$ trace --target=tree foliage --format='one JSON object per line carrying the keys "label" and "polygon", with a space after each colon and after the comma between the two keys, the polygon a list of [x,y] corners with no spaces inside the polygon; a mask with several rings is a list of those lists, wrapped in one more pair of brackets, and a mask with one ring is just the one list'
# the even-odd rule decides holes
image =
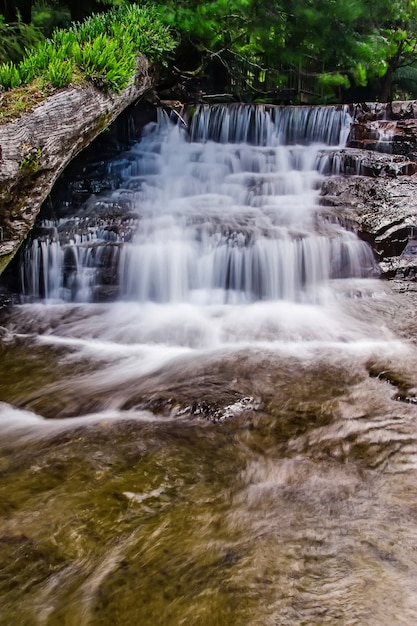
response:
{"label": "tree foliage", "polygon": [[190,0],[161,0],[167,8],[165,15],[167,22],[180,33],[183,48],[195,69],[200,64],[204,71],[211,62],[222,66],[231,78],[231,83],[259,94],[290,86],[292,76],[308,85],[324,98],[340,98],[347,93],[367,87],[383,100],[392,97],[392,86],[401,75],[400,68],[417,62],[417,0],[213,0],[201,3]]}
{"label": "tree foliage", "polygon": [[[260,97],[294,91],[303,91],[323,100],[362,97],[385,100],[393,97],[394,86],[417,96],[417,86],[412,78],[417,70],[417,0],[206,0],[148,0],[147,5],[161,5],[163,22],[175,32],[179,43],[174,64],[183,80],[205,77],[207,89],[223,89],[234,93]],[[131,0],[33,0],[32,20],[49,37],[55,27],[68,26],[70,22],[80,22],[88,15],[119,5],[135,4]],[[0,0],[0,14],[2,5],[9,15],[18,15],[16,10],[25,0]],[[13,58],[12,48],[0,58]],[[0,34],[0,55],[3,42]]]}

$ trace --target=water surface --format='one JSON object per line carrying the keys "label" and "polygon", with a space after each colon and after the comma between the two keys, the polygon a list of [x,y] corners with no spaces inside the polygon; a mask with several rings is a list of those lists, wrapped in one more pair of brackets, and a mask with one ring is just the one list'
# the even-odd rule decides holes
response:
{"label": "water surface", "polygon": [[111,184],[76,205],[54,206],[55,218],[40,223],[21,260],[22,303],[1,314],[0,400],[1,623],[29,625],[131,624],[192,625],[411,625],[417,621],[416,393],[415,296],[380,281],[371,250],[334,217],[321,215],[318,199],[320,180],[317,152],[343,144],[349,122],[344,109],[269,109],[250,107],[216,107],[199,110],[187,130],[162,116],[128,151],[103,164],[102,174]]}

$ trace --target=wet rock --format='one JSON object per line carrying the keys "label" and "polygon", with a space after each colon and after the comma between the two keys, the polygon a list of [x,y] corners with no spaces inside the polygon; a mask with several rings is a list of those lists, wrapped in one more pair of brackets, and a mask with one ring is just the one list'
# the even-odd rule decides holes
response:
{"label": "wet rock", "polygon": [[395,101],[387,103],[373,102],[367,102],[352,104],[350,106],[350,112],[353,118],[359,122],[365,122],[378,120],[397,119],[412,119],[417,118],[417,100],[410,100],[408,101]]}
{"label": "wet rock", "polygon": [[379,119],[384,119],[386,115],[386,104],[377,102],[378,103],[368,102],[363,102],[350,105],[350,113],[354,119],[360,122],[371,121]]}
{"label": "wet rock", "polygon": [[416,99],[411,101],[395,101],[388,103],[387,107],[387,111],[390,116],[394,119],[404,119],[417,118],[417,103]]}
{"label": "wet rock", "polygon": [[351,110],[353,121],[347,142],[348,147],[408,156],[414,160],[417,147],[417,101],[406,101],[404,102],[394,102],[386,104],[370,103],[355,105]]}
{"label": "wet rock", "polygon": [[366,150],[351,148],[345,148],[338,150],[321,150],[318,156],[317,167],[322,174],[329,175],[358,175],[376,177],[382,176],[390,177],[394,177],[406,175],[410,176],[417,172],[417,162],[400,154],[394,155]]}
{"label": "wet rock", "polygon": [[383,276],[388,278],[399,277],[414,279],[417,274],[417,211],[415,200],[417,192],[417,178],[407,176],[396,178],[373,178],[358,176],[353,178],[341,177],[334,177],[325,180],[322,186],[320,200],[321,206],[331,206],[340,220],[349,220],[359,235],[371,245],[379,261]]}

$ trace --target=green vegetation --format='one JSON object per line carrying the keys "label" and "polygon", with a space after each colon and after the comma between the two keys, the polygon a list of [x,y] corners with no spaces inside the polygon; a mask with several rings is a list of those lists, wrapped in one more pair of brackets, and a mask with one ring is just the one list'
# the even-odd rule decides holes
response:
{"label": "green vegetation", "polygon": [[32,146],[25,146],[25,155],[19,164],[20,170],[26,173],[32,173],[36,172],[39,168],[42,152],[41,148],[37,148]]}
{"label": "green vegetation", "polygon": [[43,3],[39,3],[33,12],[32,17],[32,22],[34,26],[41,30],[46,37],[51,37],[55,29],[62,29],[69,28],[71,24],[71,14],[69,10],[66,6],[52,5],[47,5]]}
{"label": "green vegetation", "polygon": [[297,101],[300,94],[311,101],[384,100],[417,96],[417,0],[255,0],[151,0],[140,6],[130,0],[47,0],[7,2],[0,0],[0,89],[8,90],[27,85],[36,78],[41,81],[41,88],[58,88],[87,79],[103,89],[118,92],[126,86],[134,73],[136,56],[140,52],[153,60],[165,62],[175,50],[167,82],[174,82],[173,76],[193,89],[214,93],[228,92],[235,96],[261,100],[278,99]]}
{"label": "green vegetation", "polygon": [[0,14],[0,63],[17,63],[23,59],[26,49],[34,47],[43,40],[43,36],[40,30],[35,25],[28,25],[19,20],[19,21],[6,24],[3,15]]}
{"label": "green vegetation", "polygon": [[176,46],[167,26],[162,25],[157,7],[132,5],[113,9],[103,14],[95,15],[85,21],[66,30],[56,30],[51,37],[32,49],[20,63],[7,62],[0,65],[0,85],[6,90],[25,85],[38,78],[56,88],[64,87],[83,78],[90,80],[102,89],[119,92],[126,87],[134,75],[137,55],[141,53],[153,60],[164,61],[164,57]]}
{"label": "green vegetation", "polygon": [[[167,4],[166,19],[181,35],[181,45],[177,57],[179,69],[189,70],[209,73],[215,89],[220,87],[218,79],[221,74],[228,77],[227,87],[237,93],[263,97],[282,91],[301,91],[318,99],[327,100],[353,99],[357,96],[373,99],[387,100],[408,87],[412,89],[409,95],[417,95],[417,86],[404,81],[404,68],[417,67],[417,0],[265,0],[212,0],[207,2],[162,0],[163,4]],[[183,71],[182,76],[191,78],[191,74]]]}

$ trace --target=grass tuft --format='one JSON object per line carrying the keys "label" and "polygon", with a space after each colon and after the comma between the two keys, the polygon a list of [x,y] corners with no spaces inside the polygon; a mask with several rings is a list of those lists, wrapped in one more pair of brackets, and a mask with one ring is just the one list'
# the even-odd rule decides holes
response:
{"label": "grass tuft", "polygon": [[4,63],[0,65],[0,91],[6,91],[27,85],[35,79],[41,79],[42,83],[58,89],[79,81],[80,75],[91,81],[99,88],[117,93],[123,90],[134,77],[137,55],[142,54],[152,60],[164,62],[165,56],[175,48],[176,44],[168,28],[163,24],[157,7],[130,5],[112,9],[105,13],[94,15],[83,22],[75,25],[67,30],[56,30],[51,37],[32,49],[20,63]]}

